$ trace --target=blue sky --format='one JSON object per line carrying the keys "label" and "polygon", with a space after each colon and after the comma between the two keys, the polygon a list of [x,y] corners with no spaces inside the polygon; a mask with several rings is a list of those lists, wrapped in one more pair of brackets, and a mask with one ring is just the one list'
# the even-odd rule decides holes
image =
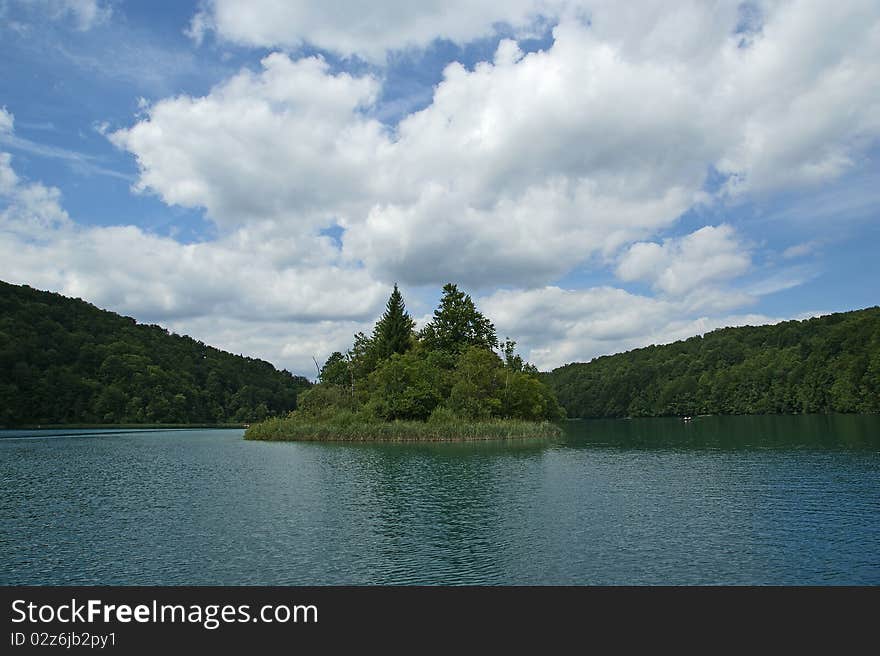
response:
{"label": "blue sky", "polygon": [[880,186],[880,10],[874,2],[827,3],[821,12],[803,2],[699,3],[560,1],[374,3],[366,14],[359,3],[132,2],[92,0],[4,0],[0,13],[0,279],[64,293],[305,374],[377,317],[393,283],[399,281],[414,317],[429,315],[444,281],[458,281],[523,353],[542,368],[733,325],[762,323],[877,305]]}

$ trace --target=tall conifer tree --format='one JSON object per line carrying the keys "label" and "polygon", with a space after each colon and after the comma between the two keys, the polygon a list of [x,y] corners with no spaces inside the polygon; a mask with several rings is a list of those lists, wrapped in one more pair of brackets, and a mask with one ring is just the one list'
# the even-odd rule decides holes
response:
{"label": "tall conifer tree", "polygon": [[386,310],[374,328],[373,341],[379,357],[386,358],[395,353],[405,353],[410,347],[415,323],[406,311],[404,301],[396,283],[386,306]]}
{"label": "tall conifer tree", "polygon": [[443,287],[443,295],[438,308],[434,313],[434,318],[422,331],[421,338],[430,349],[444,350],[453,353],[461,353],[468,345],[491,349],[499,346],[494,326],[488,319],[477,310],[470,296],[459,290],[455,284],[449,283]]}

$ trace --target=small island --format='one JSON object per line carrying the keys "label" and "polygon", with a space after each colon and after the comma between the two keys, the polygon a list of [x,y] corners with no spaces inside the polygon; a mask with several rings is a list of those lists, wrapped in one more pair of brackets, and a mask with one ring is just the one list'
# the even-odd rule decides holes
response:
{"label": "small island", "polygon": [[397,284],[371,334],[356,333],[352,347],[344,354],[335,351],[320,368],[318,384],[299,394],[296,409],[287,416],[272,418],[251,425],[244,434],[247,440],[378,441],[461,441],[557,437],[562,431],[554,422],[566,416],[553,391],[540,379],[537,369],[516,354],[514,340],[498,341],[494,325],[478,311],[472,299],[451,282],[443,287],[443,295],[431,321],[420,331],[415,331],[415,323],[408,313]]}

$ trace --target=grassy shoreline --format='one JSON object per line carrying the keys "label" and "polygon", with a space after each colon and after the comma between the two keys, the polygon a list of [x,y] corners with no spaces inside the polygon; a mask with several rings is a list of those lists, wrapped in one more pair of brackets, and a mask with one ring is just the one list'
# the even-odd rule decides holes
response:
{"label": "grassy shoreline", "polygon": [[247,423],[108,423],[104,424],[88,423],[72,423],[68,424],[31,424],[0,426],[0,430],[66,430],[89,429],[197,429],[203,428],[234,429],[247,428]]}
{"label": "grassy shoreline", "polygon": [[513,420],[461,421],[439,423],[414,421],[336,423],[286,418],[274,418],[250,426],[245,432],[244,440],[278,441],[398,442],[455,442],[489,440],[503,440],[559,437],[562,433],[561,427],[549,422],[533,422]]}

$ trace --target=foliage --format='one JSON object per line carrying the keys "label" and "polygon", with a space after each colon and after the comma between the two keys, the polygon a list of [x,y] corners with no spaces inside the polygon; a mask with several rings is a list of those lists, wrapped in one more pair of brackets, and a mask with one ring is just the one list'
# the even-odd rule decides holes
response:
{"label": "foliage", "polygon": [[407,419],[414,420],[426,420],[443,399],[443,371],[418,353],[399,354],[395,353],[380,364],[378,368],[370,374],[366,388],[369,394],[367,406],[374,415],[385,420]]}
{"label": "foliage", "polygon": [[223,352],[188,337],[173,334],[158,326],[137,324],[133,319],[98,309],[80,300],[0,282],[0,425],[42,424],[157,423],[239,423],[257,421],[272,415],[288,413],[296,407],[297,394],[310,385],[307,380],[276,369],[267,362]]}
{"label": "foliage", "polygon": [[[444,295],[431,323],[417,336],[413,331],[413,322],[406,313],[402,296],[395,286],[384,313],[369,337],[362,333],[355,334],[353,347],[347,354],[335,353],[330,356],[321,371],[319,384],[300,396],[300,409],[289,418],[287,434],[356,434],[356,428],[346,428],[357,423],[369,424],[366,434],[387,431],[377,427],[389,422],[426,422],[436,427],[487,425],[502,419],[512,419],[531,423],[562,418],[563,413],[552,391],[539,378],[536,369],[515,353],[515,343],[508,339],[503,346],[503,359],[491,349],[498,345],[494,327],[476,308],[469,297],[450,284],[444,287]],[[263,429],[254,428],[251,435],[263,435]],[[455,429],[455,435],[464,435],[467,431]],[[496,427],[488,431],[494,435],[500,430]]]}
{"label": "foliage", "polygon": [[651,346],[621,354],[597,358],[588,363],[571,363],[545,375],[544,379],[553,388],[569,416],[588,417],[660,416],[667,415],[798,413],[880,413],[880,306],[863,310],[834,314],[803,321],[789,321],[770,326],[727,328],[664,346]]}
{"label": "foliage", "polygon": [[311,419],[326,419],[347,411],[353,411],[357,408],[349,388],[340,385],[330,384],[320,384],[305,390],[300,393],[297,400],[298,413]]}
{"label": "foliage", "polygon": [[502,354],[506,365],[510,371],[523,372],[535,375],[539,373],[535,366],[523,360],[522,357],[515,352],[516,342],[507,338],[501,347]]}
{"label": "foliage", "polygon": [[485,419],[500,415],[502,406],[501,393],[503,386],[502,360],[492,351],[474,346],[468,346],[459,357],[452,378],[452,386],[447,406],[458,416],[469,419]]}
{"label": "foliage", "polygon": [[433,320],[425,326],[421,333],[420,338],[429,350],[442,350],[458,354],[470,345],[488,349],[494,349],[499,345],[494,327],[490,321],[478,312],[470,296],[460,291],[455,284],[449,283],[444,286],[439,307],[435,310]]}
{"label": "foliage", "polygon": [[501,397],[502,402],[501,415],[518,419],[535,421],[541,419],[559,420],[565,417],[566,413],[560,405],[553,391],[534,376],[521,373],[513,372],[506,382],[506,387]]}
{"label": "foliage", "polygon": [[364,380],[377,366],[380,360],[374,340],[361,332],[354,334],[354,343],[352,348],[348,353],[351,375],[354,380]]}
{"label": "foliage", "polygon": [[339,352],[334,352],[329,357],[321,369],[319,376],[320,382],[330,385],[344,386],[349,384],[350,375],[350,364],[344,355]]}
{"label": "foliage", "polygon": [[386,310],[375,326],[372,339],[379,358],[388,358],[395,354],[403,354],[411,347],[415,323],[406,311],[402,295],[395,283],[391,296],[387,303]]}

